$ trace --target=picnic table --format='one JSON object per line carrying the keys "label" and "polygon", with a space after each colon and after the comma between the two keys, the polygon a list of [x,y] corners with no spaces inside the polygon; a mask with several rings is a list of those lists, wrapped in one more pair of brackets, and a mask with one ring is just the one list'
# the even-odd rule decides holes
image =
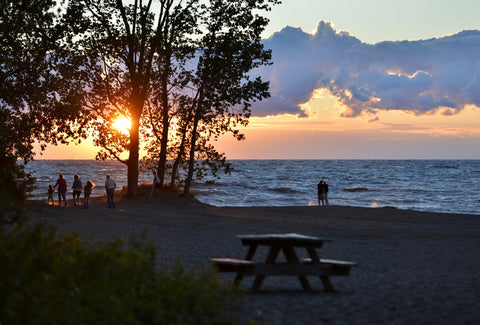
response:
{"label": "picnic table", "polygon": [[[243,245],[249,246],[245,259],[223,258],[211,258],[210,260],[213,264],[218,272],[232,272],[236,273],[234,284],[239,286],[244,276],[256,276],[250,292],[256,292],[260,289],[266,276],[281,276],[286,275],[297,276],[304,290],[312,290],[307,276],[319,276],[326,292],[327,291],[332,292],[335,290],[330,280],[329,276],[345,276],[349,274],[351,267],[357,264],[353,262],[325,259],[320,258],[316,250],[322,247],[324,243],[330,241],[322,238],[292,233],[288,234],[238,235]],[[268,254],[264,262],[257,262],[253,260],[256,252],[259,246],[265,246],[269,249]],[[296,248],[305,249],[309,257],[300,259],[296,252]],[[282,250],[286,261],[283,262],[276,259]]]}

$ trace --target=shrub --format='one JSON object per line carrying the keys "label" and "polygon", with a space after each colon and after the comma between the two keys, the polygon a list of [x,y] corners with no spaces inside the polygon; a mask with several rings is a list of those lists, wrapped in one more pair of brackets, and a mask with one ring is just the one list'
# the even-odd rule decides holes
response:
{"label": "shrub", "polygon": [[22,203],[27,199],[34,187],[35,179],[31,174],[25,171],[25,165],[17,161],[16,157],[10,156],[2,152],[1,143],[0,145],[0,157],[0,169],[0,188],[0,210],[5,207]]}
{"label": "shrub", "polygon": [[29,228],[19,228],[11,232],[0,229],[0,309],[0,324],[209,324],[234,324],[238,322],[239,294],[230,286],[222,286],[213,270],[204,267],[188,273],[180,264],[169,271],[155,268],[155,251],[153,247],[140,242],[133,247],[126,247],[122,239],[106,243],[85,244],[75,235],[58,235],[54,229],[38,224]]}

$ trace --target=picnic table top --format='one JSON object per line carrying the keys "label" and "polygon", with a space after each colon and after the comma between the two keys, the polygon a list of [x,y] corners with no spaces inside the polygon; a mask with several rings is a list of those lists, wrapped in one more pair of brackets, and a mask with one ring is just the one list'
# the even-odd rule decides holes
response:
{"label": "picnic table top", "polygon": [[295,233],[287,233],[283,234],[264,234],[242,235],[238,235],[237,238],[241,239],[243,245],[253,245],[251,244],[263,245],[286,244],[294,246],[302,246],[306,245],[308,246],[318,244],[322,244],[325,242],[329,242],[330,240],[324,238],[312,236],[307,236]]}

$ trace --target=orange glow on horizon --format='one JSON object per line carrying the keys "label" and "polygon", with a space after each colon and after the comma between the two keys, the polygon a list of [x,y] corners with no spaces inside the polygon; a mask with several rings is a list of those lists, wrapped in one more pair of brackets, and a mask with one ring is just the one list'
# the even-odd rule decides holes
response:
{"label": "orange glow on horizon", "polygon": [[[455,115],[443,115],[438,111],[432,114],[420,115],[410,112],[393,110],[389,111],[378,110],[355,117],[347,118],[340,116],[348,108],[337,101],[335,97],[324,90],[317,90],[309,101],[300,106],[306,116],[287,114],[263,117],[251,116],[248,127],[239,129],[247,138],[243,141],[237,141],[228,133],[212,143],[220,153],[225,153],[228,159],[417,159],[480,159],[480,108],[470,104]],[[78,146],[49,146],[41,159],[92,159],[98,150],[89,140]],[[127,135],[131,122],[126,118],[112,120],[113,128]],[[172,120],[172,126],[176,126],[177,122]]]}

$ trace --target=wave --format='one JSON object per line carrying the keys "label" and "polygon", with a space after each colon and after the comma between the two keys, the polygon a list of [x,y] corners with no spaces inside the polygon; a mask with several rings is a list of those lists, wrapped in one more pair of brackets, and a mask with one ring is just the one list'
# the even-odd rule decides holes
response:
{"label": "wave", "polygon": [[446,165],[437,165],[433,164],[435,165],[428,165],[427,168],[431,168],[448,169],[459,169],[459,167],[458,166]]}
{"label": "wave", "polygon": [[[474,185],[480,183],[480,160],[410,161],[366,161],[359,160],[315,161],[311,160],[267,161],[249,161],[239,160],[234,162],[235,171],[205,185],[205,180],[195,182],[192,188],[196,197],[202,202],[220,206],[262,206],[317,205],[317,184],[319,179],[327,179],[329,183],[329,200],[332,205],[373,206],[394,206],[400,209],[416,209],[425,211],[479,214],[478,210],[480,197]],[[33,172],[37,179],[37,188],[32,193],[35,198],[46,199],[48,185],[54,184],[60,172],[65,174],[68,185],[72,183],[74,174],[79,174],[83,183],[88,179],[97,184],[92,196],[103,196],[105,192],[103,186],[106,172],[116,180],[118,189],[127,184],[127,173],[126,166],[118,162],[86,161],[71,161],[33,161],[27,165],[27,171]],[[147,181],[151,184],[152,176],[148,171],[139,174],[139,182]],[[455,184],[455,190],[452,194],[451,185]]]}
{"label": "wave", "polygon": [[276,188],[270,188],[267,190],[274,192],[285,194],[294,194],[298,193],[298,191],[294,189],[287,187],[280,187]]}
{"label": "wave", "polygon": [[349,192],[355,192],[368,191],[369,189],[368,187],[356,186],[352,187],[346,187],[342,190]]}

